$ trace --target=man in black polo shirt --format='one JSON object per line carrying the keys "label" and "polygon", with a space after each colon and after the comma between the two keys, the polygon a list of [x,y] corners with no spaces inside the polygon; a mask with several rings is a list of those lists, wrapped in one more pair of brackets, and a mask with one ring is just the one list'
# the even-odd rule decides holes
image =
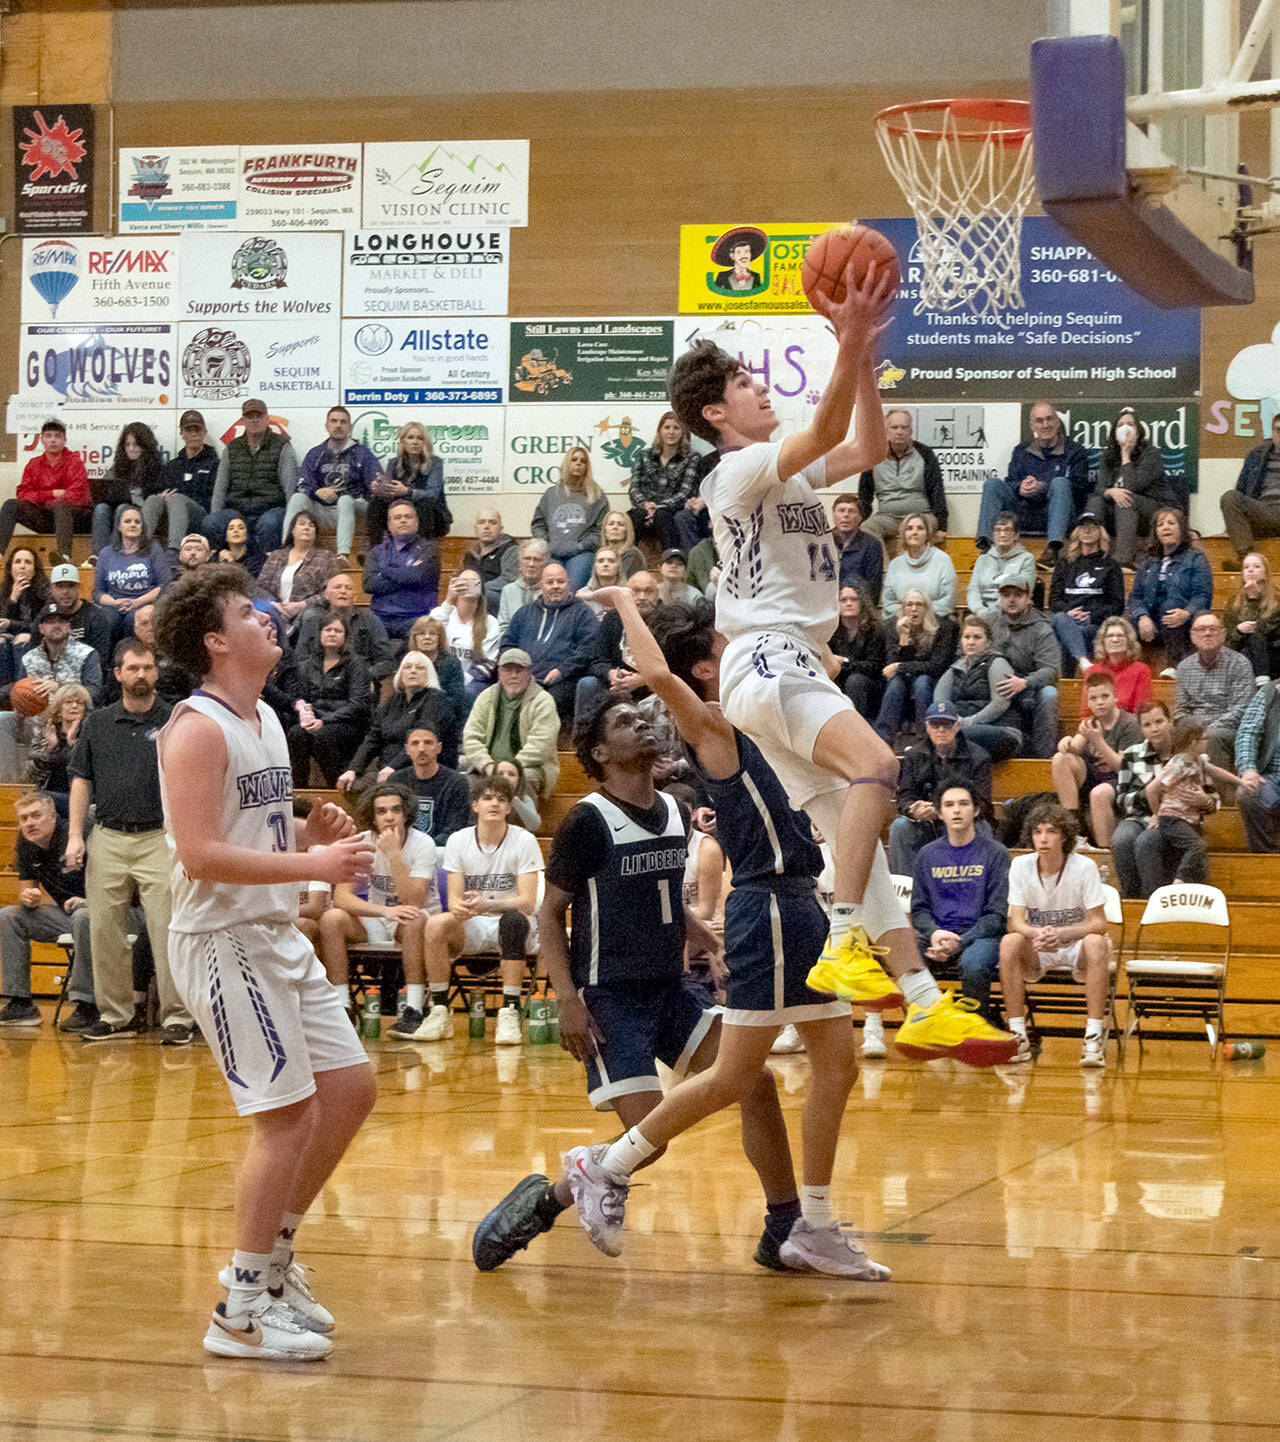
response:
{"label": "man in black polo shirt", "polygon": [[66,865],[76,869],[85,863],[84,824],[91,799],[96,804],[96,823],[88,844],[87,893],[99,1020],[82,1034],[86,1042],[134,1036],[133,969],[127,930],[134,885],[140,897],[155,964],[165,1045],[185,1045],[191,1042],[193,1023],[174,986],[168,962],[168,931],[171,911],[170,862],[164,833],[155,736],[168,718],[170,708],[156,698],[157,666],[154,648],[135,636],[118,643],[114,669],[121,691],[121,701],[91,713],[84,724],[69,768],[72,777]]}
{"label": "man in black polo shirt", "polygon": [[405,746],[411,765],[394,772],[388,780],[402,786],[417,798],[417,812],[412,824],[414,830],[430,835],[440,851],[452,833],[471,824],[472,812],[469,784],[459,772],[438,762],[441,744],[435,732],[426,726],[415,726],[407,736]]}
{"label": "man in black polo shirt", "polygon": [[85,901],[84,869],[69,871],[63,866],[68,826],[58,818],[53,797],[47,792],[35,791],[24,794],[15,807],[19,833],[15,848],[14,864],[19,880],[19,904],[0,909],[0,991],[9,1000],[0,1012],[0,1026],[40,1026],[41,1018],[30,992],[31,941],[52,942],[69,931],[75,943],[68,993],[76,1006],[60,1029],[65,1032],[82,1032],[99,1018],[94,996],[89,914]]}

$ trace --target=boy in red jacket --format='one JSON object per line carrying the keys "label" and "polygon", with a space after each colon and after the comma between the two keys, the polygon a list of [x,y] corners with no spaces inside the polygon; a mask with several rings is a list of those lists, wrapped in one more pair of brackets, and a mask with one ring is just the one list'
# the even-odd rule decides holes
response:
{"label": "boy in red jacket", "polygon": [[89,532],[92,515],[92,507],[85,464],[79,453],[66,449],[66,427],[60,420],[50,419],[44,423],[41,432],[42,453],[33,457],[26,465],[15,498],[7,500],[0,508],[0,553],[7,549],[16,525],[20,523],[36,533],[55,532],[58,550],[67,561],[71,560],[73,532]]}

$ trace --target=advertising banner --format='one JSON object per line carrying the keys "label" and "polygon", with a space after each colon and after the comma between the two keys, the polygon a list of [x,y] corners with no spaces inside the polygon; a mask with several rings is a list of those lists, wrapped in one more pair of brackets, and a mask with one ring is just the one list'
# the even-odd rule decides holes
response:
{"label": "advertising banner", "polygon": [[15,154],[15,232],[27,235],[53,235],[88,234],[94,230],[93,209],[94,115],[90,105],[46,105],[12,107]]}
{"label": "advertising banner", "polygon": [[709,339],[739,359],[742,365],[769,388],[772,404],[781,424],[779,435],[789,434],[807,424],[829,379],[836,355],[835,334],[827,322],[811,313],[806,316],[751,316],[698,319],[685,318],[677,323],[677,350],[682,352],[701,339]]}
{"label": "advertising banner", "polygon": [[237,228],[242,231],[357,229],[360,224],[361,145],[355,144],[308,147],[269,146],[240,147],[238,171]]}
{"label": "advertising banner", "polygon": [[282,318],[337,317],[339,312],[342,237],[338,234],[292,233],[275,234],[216,234],[194,235],[183,239],[180,319],[215,321]]}
{"label": "advertising banner", "polygon": [[[1198,489],[1200,403],[1193,401],[1157,401],[1146,402],[1136,408],[1141,431],[1145,439],[1160,450],[1166,473],[1182,482],[1192,494]],[[1089,452],[1091,472],[1096,472],[1100,453],[1108,445],[1121,402],[1117,399],[1110,401],[1065,402],[1057,406],[1069,436]],[[1021,434],[1030,437],[1029,414],[1032,402],[1026,402],[1021,409]],[[1007,468],[1007,461],[999,470],[1003,476]]]}
{"label": "advertising banner", "polygon": [[[957,402],[909,404],[901,406],[913,417],[913,438],[935,450],[943,474],[944,488],[948,496],[980,495],[986,474],[993,471],[1004,477],[1013,448],[1020,438],[1022,419],[1020,407],[1016,402],[992,403]],[[847,484],[856,487],[856,479]]]}
{"label": "advertising banner", "polygon": [[338,402],[339,327],[336,318],[238,322],[227,324],[183,323],[178,329],[180,356],[178,406],[202,408],[221,402],[240,402],[251,396],[263,399],[269,407],[279,404],[325,408]]}
{"label": "advertising banner", "polygon": [[1021,237],[1021,278],[1024,309],[980,318],[966,311],[913,313],[922,271],[914,220],[900,218],[867,220],[896,246],[902,266],[903,289],[890,326],[880,339],[882,392],[908,399],[927,397],[1006,397],[1040,391],[1054,397],[1110,397],[1133,400],[1149,397],[1189,397],[1199,392],[1200,316],[1198,309],[1162,310],[1140,297],[1046,217],[1032,217],[1023,222]]}
{"label": "advertising banner", "polygon": [[31,323],[55,320],[66,322],[107,320],[170,321],[176,318],[180,255],[173,237],[152,237],[142,240],[93,237],[80,239],[25,240],[22,246],[21,320]]}
{"label": "advertising banner", "polygon": [[390,318],[385,321],[345,320],[342,325],[342,360],[343,402],[349,406],[456,404],[501,404],[504,398],[508,337],[506,321],[418,321]]}
{"label": "advertising banner", "polygon": [[385,466],[397,453],[400,428],[412,421],[424,425],[431,437],[433,450],[443,463],[447,496],[451,498],[466,495],[494,495],[500,488],[503,453],[503,411],[501,407],[449,407],[442,410],[429,407],[386,406],[352,410],[352,437],[370,449]]}
{"label": "advertising banner", "polygon": [[[327,407],[294,406],[278,399],[269,402],[268,425],[271,430],[290,439],[300,462],[308,449],[326,440],[325,421]],[[233,406],[217,404],[200,408],[206,423],[210,442],[219,452],[245,428],[238,403]],[[175,428],[180,412],[175,411]]]}
{"label": "advertising banner", "polygon": [[504,228],[412,229],[357,232],[346,236],[343,293],[343,314],[355,317],[441,315],[505,315],[508,308],[509,258],[509,232]]}
{"label": "advertising banner", "polygon": [[19,394],[65,400],[67,407],[168,407],[174,405],[176,326],[143,324],[85,324],[25,325],[21,327]]}
{"label": "advertising banner", "polygon": [[814,315],[801,286],[802,263],[810,242],[836,222],[750,223],[681,226],[679,268],[679,312],[688,315],[743,313]]}
{"label": "advertising banner", "polygon": [[592,474],[598,486],[615,498],[626,494],[636,454],[654,440],[660,417],[668,407],[664,404],[629,407],[548,405],[536,407],[511,407],[507,409],[503,490],[540,492],[559,481],[560,463],[566,451],[578,445],[586,448],[592,459]]}
{"label": "advertising banner", "polygon": [[666,403],[667,377],[672,358],[674,322],[660,319],[614,320],[562,320],[512,321],[510,343],[511,374],[510,399],[515,402]]}
{"label": "advertising banner", "polygon": [[[67,448],[80,453],[90,478],[99,479],[110,473],[116,454],[120,433],[132,417],[120,408],[97,410],[77,407],[74,411],[61,413],[67,428]],[[162,461],[166,461],[175,453],[175,436],[178,414],[176,410],[147,412],[145,423],[153,429],[158,442]],[[33,429],[18,433],[17,460],[20,467],[41,451],[39,430]]]}
{"label": "advertising banner", "polygon": [[529,142],[522,139],[368,143],[364,148],[363,223],[368,230],[380,227],[458,225],[521,227],[528,225]]}
{"label": "advertising banner", "polygon": [[119,232],[150,232],[232,230],[236,229],[239,149],[233,145],[210,148],[187,146],[162,150],[131,148],[118,151]]}

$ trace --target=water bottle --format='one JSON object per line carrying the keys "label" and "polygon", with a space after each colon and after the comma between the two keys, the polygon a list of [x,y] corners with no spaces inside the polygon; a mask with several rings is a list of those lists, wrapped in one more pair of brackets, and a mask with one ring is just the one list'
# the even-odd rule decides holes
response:
{"label": "water bottle", "polygon": [[559,1045],[560,1040],[560,1030],[558,1004],[555,994],[550,992],[547,999],[547,1043]]}
{"label": "water bottle", "polygon": [[381,1028],[381,1004],[379,994],[375,991],[371,991],[366,996],[363,1009],[362,1024],[362,1037],[367,1040],[375,1040],[380,1038]]}
{"label": "water bottle", "polygon": [[473,1039],[484,1039],[486,1028],[486,1010],[485,997],[483,991],[477,991],[472,993],[469,1003],[468,1012],[469,1037]]}
{"label": "water bottle", "polygon": [[1259,1059],[1265,1055],[1265,1044],[1261,1041],[1226,1043],[1223,1049],[1225,1057],[1230,1060]]}
{"label": "water bottle", "polygon": [[529,999],[527,1011],[528,1030],[527,1039],[530,1044],[546,1044],[548,1040],[548,1002],[543,996],[536,994]]}

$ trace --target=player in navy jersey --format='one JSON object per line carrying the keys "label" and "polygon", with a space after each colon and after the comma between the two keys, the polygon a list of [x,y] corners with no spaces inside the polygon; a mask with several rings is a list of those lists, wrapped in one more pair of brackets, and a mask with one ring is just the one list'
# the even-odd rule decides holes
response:
{"label": "player in navy jersey", "polygon": [[[719,952],[718,940],[682,903],[682,883],[687,853],[686,822],[673,798],[654,788],[652,769],[661,749],[647,720],[629,697],[611,696],[577,729],[576,749],[586,772],[599,782],[598,790],[574,807],[557,830],[547,868],[546,896],[539,914],[543,961],[559,1000],[561,1045],[586,1066],[590,1099],[599,1110],[612,1109],[629,1128],[661,1102],[658,1059],[679,1075],[704,1069],[714,1060],[720,1029],[717,1009],[704,1009],[684,980],[683,961],[687,935],[704,951]],[[552,1184],[540,1174],[525,1178],[478,1226],[472,1254],[480,1270],[492,1270],[545,1231],[576,1198],[577,1163],[589,1149],[575,1147],[566,1158],[566,1175]],[[786,1132],[772,1074],[761,1066],[741,1102],[744,1150],[761,1179],[769,1209],[767,1227],[788,1226],[800,1209]],[[620,1247],[621,1235],[596,1208],[580,1217],[597,1245]],[[572,941],[565,922],[572,907]]]}

